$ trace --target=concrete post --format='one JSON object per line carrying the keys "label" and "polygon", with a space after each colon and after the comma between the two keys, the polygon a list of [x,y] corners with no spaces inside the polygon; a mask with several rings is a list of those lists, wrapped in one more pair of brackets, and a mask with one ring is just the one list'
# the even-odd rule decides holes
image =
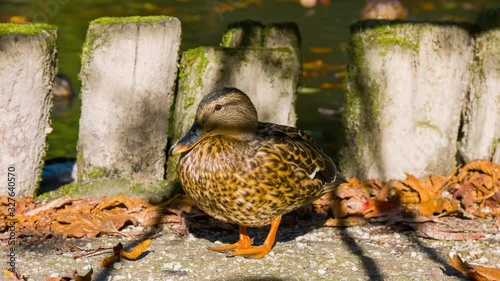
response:
{"label": "concrete post", "polygon": [[376,21],[365,21],[351,26],[351,45],[344,120],[346,131],[347,144],[341,155],[341,170],[347,177],[356,176],[361,179],[378,178],[385,180],[393,178],[405,178],[404,172],[409,172],[418,177],[424,177],[433,174],[448,174],[456,165],[457,141],[462,102],[467,92],[469,77],[468,66],[473,54],[473,40],[471,36],[471,26],[458,24]]}
{"label": "concrete post", "polygon": [[82,57],[82,70],[80,75],[82,82],[82,111],[78,147],[78,180],[83,181],[98,177],[130,179],[134,182],[149,183],[163,180],[165,175],[166,150],[171,106],[173,102],[181,29],[180,22],[175,18],[164,16],[149,17],[103,18],[92,21],[88,31]]}
{"label": "concrete post", "polygon": [[[0,195],[7,195],[14,197],[33,196],[40,180],[41,170],[47,147],[45,138],[50,131],[50,111],[52,104],[52,98],[50,93],[56,70],[56,53],[57,27],[44,24],[0,24],[0,156],[0,172],[3,182],[3,187],[0,191]],[[8,172],[15,175],[8,178],[14,178],[15,187],[12,191],[7,188]]]}
{"label": "concrete post", "polygon": [[[267,28],[256,22],[247,22],[246,25],[232,25],[225,34],[222,45],[231,48],[209,47],[201,47],[184,52],[181,60],[178,90],[174,115],[174,127],[173,142],[177,141],[189,128],[194,119],[197,107],[202,97],[214,89],[224,86],[235,86],[249,95],[256,107],[260,121],[265,121],[294,126],[296,121],[296,117],[294,105],[296,98],[299,79],[301,72],[301,65],[299,48],[300,41],[297,26],[289,28],[284,25],[277,29],[274,24]],[[168,180],[172,182],[177,180],[176,167],[178,157],[170,157],[168,163]],[[260,36],[265,29],[267,34],[274,34],[267,37]],[[244,36],[248,39],[241,40]]]}
{"label": "concrete post", "polygon": [[470,67],[471,81],[470,88],[464,108],[464,122],[462,131],[463,135],[459,143],[460,153],[465,162],[467,162],[477,159],[482,159],[491,160],[496,163],[500,163],[500,119],[500,9],[489,9],[483,11],[478,15],[474,54]]}

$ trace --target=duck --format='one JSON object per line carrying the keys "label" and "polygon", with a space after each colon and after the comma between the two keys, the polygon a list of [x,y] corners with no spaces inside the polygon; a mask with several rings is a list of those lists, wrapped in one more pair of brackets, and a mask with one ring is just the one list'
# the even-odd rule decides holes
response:
{"label": "duck", "polygon": [[[222,87],[211,92],[202,98],[197,109],[194,121],[188,132],[170,148],[169,155],[180,155],[176,170],[181,184],[186,193],[202,211],[219,220],[229,223],[239,225],[239,241],[233,244],[208,249],[215,251],[226,252],[228,256],[241,256],[249,258],[262,258],[272,250],[280,222],[283,215],[311,203],[312,201],[333,190],[346,181],[340,174],[333,162],[305,132],[294,127],[258,121],[258,115],[256,109],[248,95],[234,87]],[[270,224],[270,230],[262,246],[253,246],[246,228],[260,228]]]}
{"label": "duck", "polygon": [[54,97],[58,98],[62,98],[69,99],[73,97],[73,92],[70,78],[66,75],[61,73],[57,73],[54,81],[54,85],[52,89],[52,93]]}
{"label": "duck", "polygon": [[65,112],[71,109],[74,96],[70,78],[66,74],[58,73],[55,78],[52,89],[52,95],[53,107],[54,111],[52,112],[55,116],[59,117],[61,112]]}

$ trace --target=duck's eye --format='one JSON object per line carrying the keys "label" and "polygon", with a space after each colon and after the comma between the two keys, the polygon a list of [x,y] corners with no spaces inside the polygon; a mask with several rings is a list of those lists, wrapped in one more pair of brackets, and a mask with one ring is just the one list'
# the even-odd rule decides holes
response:
{"label": "duck's eye", "polygon": [[222,109],[222,106],[218,104],[215,106],[215,110],[218,111]]}

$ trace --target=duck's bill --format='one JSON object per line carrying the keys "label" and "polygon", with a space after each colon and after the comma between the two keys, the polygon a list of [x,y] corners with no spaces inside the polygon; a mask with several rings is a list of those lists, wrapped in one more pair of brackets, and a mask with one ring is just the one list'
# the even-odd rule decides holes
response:
{"label": "duck's bill", "polygon": [[198,143],[201,139],[203,134],[201,129],[199,125],[195,122],[191,127],[189,131],[172,147],[170,148],[169,153],[170,156],[176,155],[188,151]]}

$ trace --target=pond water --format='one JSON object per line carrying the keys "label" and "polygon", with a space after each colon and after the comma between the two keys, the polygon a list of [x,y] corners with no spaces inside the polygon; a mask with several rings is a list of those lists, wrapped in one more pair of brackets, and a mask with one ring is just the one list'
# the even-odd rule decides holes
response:
{"label": "pond water", "polygon": [[[342,145],[342,129],[340,117],[320,113],[341,107],[343,103],[343,78],[345,74],[347,43],[349,39],[348,26],[361,19],[361,13],[366,1],[340,0],[301,1],[316,5],[311,8],[306,8],[297,0],[205,0],[149,1],[93,0],[79,1],[73,0],[0,0],[0,21],[4,22],[25,20],[55,24],[59,27],[59,37],[58,41],[59,57],[58,71],[65,74],[71,79],[74,93],[78,94],[80,86],[77,78],[80,68],[80,56],[87,28],[90,21],[99,17],[108,16],[156,15],[163,14],[178,17],[182,23],[182,38],[181,51],[203,45],[219,45],[222,35],[228,24],[247,19],[258,20],[265,24],[275,22],[292,21],[298,24],[302,38],[302,56],[304,64],[304,76],[302,80],[300,93],[296,104],[298,117],[297,126],[307,130],[325,149],[336,161],[338,149]],[[468,1],[452,0],[428,1],[423,0],[413,1],[402,1],[408,12],[407,18],[417,20],[434,20],[474,21],[481,8],[498,6],[498,1],[490,0],[472,0]],[[69,108],[55,108],[52,113],[52,125],[54,129],[48,138],[49,144],[47,159],[58,157],[76,157],[76,147],[81,100],[76,97]]]}

